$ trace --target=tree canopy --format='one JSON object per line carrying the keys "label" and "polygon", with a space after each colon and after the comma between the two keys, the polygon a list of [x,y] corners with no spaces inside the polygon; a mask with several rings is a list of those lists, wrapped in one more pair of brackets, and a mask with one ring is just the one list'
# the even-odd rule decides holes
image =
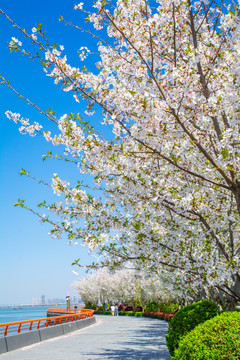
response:
{"label": "tree canopy", "polygon": [[[20,131],[32,135],[39,133],[55,145],[64,145],[64,153],[55,158],[69,161],[76,165],[81,173],[92,175],[99,190],[95,193],[79,182],[75,187],[70,185],[67,180],[54,175],[51,186],[55,194],[64,196],[65,202],[57,202],[52,205],[44,202],[40,205],[60,217],[59,221],[38,214],[44,222],[52,223],[52,236],[60,237],[63,232],[67,232],[70,242],[79,239],[92,250],[106,255],[103,265],[113,268],[130,261],[137,269],[170,275],[175,284],[175,288],[183,291],[206,292],[213,291],[222,302],[235,303],[240,300],[240,286],[239,255],[240,251],[239,222],[240,208],[239,151],[240,130],[239,121],[240,102],[239,95],[240,27],[238,3],[226,1],[162,0],[156,1],[136,0],[100,1],[93,2],[93,13],[85,11],[83,2],[75,6],[75,10],[84,12],[87,21],[92,23],[99,54],[95,72],[87,70],[87,62],[92,50],[85,47],[79,50],[79,55],[84,64],[83,68],[77,68],[68,62],[63,46],[51,45],[40,25],[29,32],[19,28],[28,39],[39,48],[34,57],[39,59],[47,75],[53,78],[55,84],[61,84],[64,91],[71,91],[77,102],[87,101],[87,115],[112,127],[112,136],[110,140],[82,119],[80,114],[65,114],[57,119],[53,110],[44,111],[40,108],[41,113],[56,124],[56,133],[50,131],[18,114],[7,111],[7,117],[20,124]],[[12,38],[8,48],[33,56],[30,51],[24,50],[20,40]],[[87,32],[82,25],[74,25],[61,17],[61,21]],[[24,202],[20,200],[19,205],[27,208]],[[101,108],[102,116],[94,111]],[[31,176],[27,171],[23,170],[22,174]],[[56,156],[50,153],[44,158]]]}
{"label": "tree canopy", "polygon": [[165,279],[160,279],[158,275],[150,277],[145,276],[143,271],[140,272],[130,268],[127,269],[119,270],[112,272],[107,271],[107,269],[100,269],[96,272],[92,274],[87,274],[85,277],[78,280],[73,283],[75,290],[81,297],[85,304],[89,302],[96,305],[108,303],[110,304],[114,303],[128,305],[136,305],[144,307],[145,304],[151,301],[161,302],[165,304],[169,303],[172,301],[176,302],[180,299],[172,292],[171,292]]}

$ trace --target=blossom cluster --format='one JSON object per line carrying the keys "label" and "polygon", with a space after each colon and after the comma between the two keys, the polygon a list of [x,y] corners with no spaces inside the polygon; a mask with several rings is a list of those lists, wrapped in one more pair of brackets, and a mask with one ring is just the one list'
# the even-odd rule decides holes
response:
{"label": "blossom cluster", "polygon": [[12,41],[8,44],[11,46],[15,46],[16,44],[20,46],[22,46],[22,42],[17,39],[18,38],[12,37],[11,40]]}
{"label": "blossom cluster", "polygon": [[36,136],[36,132],[39,132],[42,128],[42,126],[37,122],[35,122],[32,124],[29,123],[29,119],[21,117],[20,118],[20,114],[16,113],[12,113],[11,111],[6,111],[5,113],[8,119],[12,120],[16,123],[20,123],[22,125],[19,127],[19,131],[23,134],[27,134],[28,133],[31,137]]}

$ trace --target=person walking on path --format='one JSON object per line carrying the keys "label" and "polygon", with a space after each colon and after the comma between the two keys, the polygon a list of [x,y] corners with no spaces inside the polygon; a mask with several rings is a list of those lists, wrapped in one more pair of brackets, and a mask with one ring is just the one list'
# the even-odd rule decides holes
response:
{"label": "person walking on path", "polygon": [[112,303],[111,308],[111,312],[114,317],[115,311],[115,307]]}
{"label": "person walking on path", "polygon": [[118,304],[115,304],[115,314],[113,315],[118,316],[119,315],[118,306]]}

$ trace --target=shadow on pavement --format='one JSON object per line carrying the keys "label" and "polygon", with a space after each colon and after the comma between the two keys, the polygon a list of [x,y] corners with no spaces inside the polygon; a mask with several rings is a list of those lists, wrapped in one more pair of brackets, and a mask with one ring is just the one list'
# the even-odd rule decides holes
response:
{"label": "shadow on pavement", "polygon": [[95,352],[95,356],[102,360],[171,360],[166,344],[165,337],[167,333],[168,323],[162,322],[159,328],[154,324],[149,323],[142,328],[135,330],[132,335],[130,330],[127,341],[125,335],[123,339],[119,336],[112,347],[110,348],[103,347],[102,351]]}

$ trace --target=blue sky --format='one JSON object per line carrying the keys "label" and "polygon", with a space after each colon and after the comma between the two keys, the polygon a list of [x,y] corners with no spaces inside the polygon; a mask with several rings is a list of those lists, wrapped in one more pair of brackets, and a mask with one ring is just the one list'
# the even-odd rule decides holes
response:
{"label": "blue sky", "polygon": [[[1,156],[0,169],[0,234],[1,242],[0,281],[1,285],[0,304],[20,304],[31,303],[33,297],[39,297],[44,294],[48,298],[65,297],[68,291],[73,295],[74,291],[70,284],[78,278],[72,272],[73,268],[71,264],[74,259],[79,257],[85,262],[89,263],[94,259],[89,257],[86,250],[80,246],[68,246],[66,239],[56,240],[48,236],[49,227],[41,224],[34,215],[14,205],[18,198],[25,199],[27,204],[33,207],[44,199],[57,200],[48,189],[18,174],[22,168],[29,170],[34,176],[50,181],[52,174],[56,172],[63,178],[74,181],[82,178],[76,168],[50,160],[43,162],[41,157],[49,150],[57,150],[40,137],[33,138],[19,133],[16,124],[8,120],[4,114],[7,109],[33,120],[48,124],[38,113],[4,85],[0,85],[0,152]],[[53,84],[53,80],[45,76],[39,62],[31,61],[17,53],[10,53],[7,49],[7,42],[14,36],[23,42],[23,48],[25,42],[18,30],[12,27],[2,14],[0,16],[0,45],[1,49],[0,74],[4,76],[17,91],[45,110],[50,107],[57,111],[57,116],[72,112],[81,112],[83,106],[75,102],[71,94],[63,92],[60,88]],[[35,2],[26,0],[1,0],[0,8],[4,11],[22,27],[29,32],[38,22],[43,22],[42,28],[47,31],[48,38],[53,42],[64,45],[69,59],[75,66],[80,67],[81,63],[77,55],[77,50],[82,46],[91,46],[92,42],[91,38],[74,29],[64,26],[63,22],[57,21],[61,15],[79,25],[84,25],[79,11],[73,10],[74,1],[59,0]],[[90,8],[92,1],[88,0],[85,7]],[[95,65],[93,60],[88,63],[91,69]]]}

